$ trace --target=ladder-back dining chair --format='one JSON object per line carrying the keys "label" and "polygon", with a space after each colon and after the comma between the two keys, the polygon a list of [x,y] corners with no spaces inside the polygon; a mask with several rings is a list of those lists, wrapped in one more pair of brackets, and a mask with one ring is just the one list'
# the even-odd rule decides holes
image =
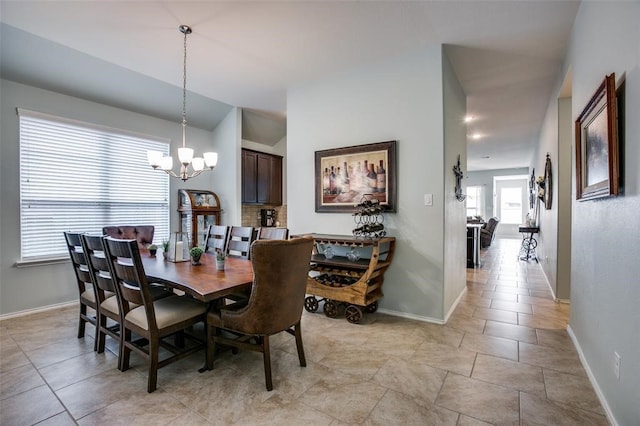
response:
{"label": "ladder-back dining chair", "polygon": [[[122,326],[122,371],[129,369],[130,354],[133,350],[148,362],[148,382],[147,391],[151,394],[157,387],[157,379],[158,369],[194,353],[203,347],[203,342],[186,333],[185,329],[205,320],[207,305],[186,296],[173,295],[156,300],[153,299],[151,287],[147,280],[136,240],[119,240],[108,237],[103,240],[104,250],[109,263],[110,272],[118,288],[118,294],[121,299],[121,304],[123,321]],[[160,347],[172,353],[168,358],[160,359]],[[143,342],[132,338],[133,333],[144,338]],[[185,346],[185,337],[196,344]],[[176,336],[175,345],[169,341],[168,336]]]}
{"label": "ladder-back dining chair", "polygon": [[[78,290],[80,307],[77,338],[83,338],[85,334],[85,326],[88,323],[96,327],[96,337],[97,335],[97,328],[98,306],[95,289],[87,264],[87,259],[83,250],[80,233],[64,232],[64,235],[75,277]],[[91,316],[86,309],[91,308],[95,313],[95,316]],[[94,350],[97,350],[97,339],[94,343]],[[109,296],[113,296],[112,292]]]}

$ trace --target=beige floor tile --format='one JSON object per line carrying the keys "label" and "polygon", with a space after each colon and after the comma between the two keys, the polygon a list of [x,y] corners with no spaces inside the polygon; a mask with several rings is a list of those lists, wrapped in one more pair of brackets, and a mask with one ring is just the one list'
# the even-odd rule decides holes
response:
{"label": "beige floor tile", "polygon": [[351,423],[361,423],[366,419],[383,396],[387,390],[383,387],[369,381],[363,381],[353,377],[344,375],[338,380],[324,380],[313,386],[300,397],[300,402],[344,422]]}
{"label": "beige floor tile", "polygon": [[589,411],[604,415],[605,414],[595,393],[588,378],[584,376],[579,376],[546,369],[543,369],[544,378],[546,389],[548,399],[577,407]]}
{"label": "beige floor tile", "polygon": [[66,360],[73,358],[82,354],[92,353],[94,343],[93,339],[69,339],[67,335],[67,339],[53,343],[47,346],[25,351],[25,353],[32,363],[38,368],[45,367]]}
{"label": "beige floor tile", "polygon": [[525,303],[519,303],[500,300],[493,300],[491,304],[491,308],[493,309],[532,314],[532,305]]}
{"label": "beige floor tile", "polygon": [[528,303],[532,305],[538,305],[551,306],[555,304],[549,292],[544,292],[547,297],[541,297],[522,295],[518,295],[518,302],[523,303]]}
{"label": "beige floor tile", "polygon": [[522,425],[552,425],[575,426],[608,426],[609,424],[605,417],[594,413],[558,403],[523,392],[520,395],[521,419]]}
{"label": "beige floor tile", "polygon": [[518,324],[518,316],[517,312],[508,311],[496,309],[478,308],[474,312],[473,317],[481,319],[496,321],[514,324]]}
{"label": "beige floor tile", "polygon": [[520,295],[530,295],[530,293],[529,289],[525,288],[518,287],[500,286],[496,286],[496,287],[495,291]]}
{"label": "beige floor tile", "polygon": [[419,401],[420,404],[427,403],[433,403],[441,387],[446,375],[446,371],[429,366],[426,362],[416,359],[406,359],[392,358],[383,365],[373,378],[373,381],[382,386],[412,397]]}
{"label": "beige floor tile", "polygon": [[537,342],[536,330],[532,328],[501,322],[491,321],[487,321],[484,332],[484,334],[496,337],[500,337],[514,340],[523,341],[529,343],[536,344]]}
{"label": "beige floor tile", "polygon": [[575,348],[573,343],[566,330],[555,330],[537,329],[536,332],[539,345],[544,346],[553,347],[558,349],[567,350],[574,350]]}
{"label": "beige floor tile", "polygon": [[131,395],[127,398],[116,401],[103,408],[92,413],[84,417],[78,421],[79,425],[119,424],[124,425],[168,425],[181,423],[182,419],[190,412],[190,409],[180,402],[176,400],[169,394],[160,389],[148,395],[146,389],[142,392]]}
{"label": "beige floor tile", "polygon": [[[495,300],[502,300],[512,302],[517,302],[518,300],[518,295],[516,294],[506,293],[492,292],[488,291],[484,291],[482,294],[483,297]],[[484,307],[488,307],[490,306],[486,306]]]}
{"label": "beige floor tile", "polygon": [[473,332],[478,333],[482,333],[485,326],[486,320],[480,318],[476,318],[460,314],[453,314],[444,326],[463,331]]}
{"label": "beige floor tile", "polygon": [[531,393],[545,398],[545,382],[543,379],[542,368],[488,355],[478,354],[471,377],[477,379],[510,388]]}
{"label": "beige floor tile", "polygon": [[426,404],[417,402],[416,400],[404,394],[389,390],[384,395],[380,401],[375,407],[364,424],[369,425],[404,425],[408,426],[413,425],[417,426],[432,425],[457,425],[458,413],[434,405],[430,403]]}
{"label": "beige floor tile", "polygon": [[455,347],[459,347],[465,332],[451,327],[440,325],[427,323],[423,323],[417,330],[417,335],[425,341],[447,345]]}
{"label": "beige floor tile", "polygon": [[51,387],[53,391],[101,373],[117,369],[117,357],[110,352],[106,351],[101,354],[96,353],[92,351],[48,366],[39,369],[40,373]]}
{"label": "beige floor tile", "polygon": [[567,325],[567,321],[562,319],[544,316],[532,315],[522,313],[518,313],[518,320],[517,324],[538,329],[559,330],[566,330]]}
{"label": "beige floor tile", "polygon": [[492,425],[492,424],[464,415],[461,414],[458,421],[457,426],[488,426]]}
{"label": "beige floor tile", "polygon": [[490,336],[482,334],[466,333],[461,344],[461,348],[472,351],[509,359],[517,361],[518,359],[518,342],[514,340]]}
{"label": "beige floor tile", "polygon": [[519,421],[519,406],[518,391],[491,384],[483,381],[454,374],[448,374],[441,391],[436,401],[436,405],[452,410],[483,421],[499,424],[517,425]]}
{"label": "beige floor tile", "polygon": [[[78,419],[107,406],[110,404],[123,399],[127,399],[137,394],[146,393],[147,385],[147,379],[134,370],[122,372],[116,369],[108,371],[73,384],[56,391],[57,396],[74,418]],[[159,384],[162,380],[161,375],[159,373]]]}
{"label": "beige floor tile", "polygon": [[0,400],[0,409],[2,425],[32,425],[60,413],[64,412],[65,408],[55,396],[48,386],[43,385],[5,399]]}
{"label": "beige floor tile", "polygon": [[234,424],[238,425],[255,426],[261,425],[265,426],[294,424],[293,423],[309,425],[331,425],[336,419],[297,401],[283,399],[277,395],[253,406]]}
{"label": "beige floor tile", "polygon": [[17,344],[9,337],[7,338],[3,338],[2,343],[0,346],[0,372],[5,373],[3,372],[27,365],[31,365],[29,360]]}
{"label": "beige floor tile", "polygon": [[348,345],[341,345],[321,359],[319,363],[325,367],[340,371],[347,374],[353,374],[366,379],[370,379],[386,361],[390,357],[381,352],[371,351],[364,346]]}
{"label": "beige floor tile", "polygon": [[45,382],[35,368],[29,364],[10,370],[3,372],[0,376],[0,394],[2,399],[13,396],[18,394],[40,386],[45,385]]}
{"label": "beige floor tile", "polygon": [[78,424],[71,417],[68,412],[64,411],[64,412],[60,413],[45,420],[37,424],[39,426],[74,426]]}
{"label": "beige floor tile", "polygon": [[586,372],[582,366],[577,353],[575,349],[559,349],[555,348],[529,344],[524,342],[519,342],[519,361],[525,363],[571,374],[586,376]]}
{"label": "beige floor tile", "polygon": [[419,347],[412,359],[414,359],[419,362],[423,362],[433,367],[443,370],[454,372],[461,375],[470,376],[474,362],[475,362],[476,352],[461,348],[456,348],[449,346],[431,342],[426,342]]}

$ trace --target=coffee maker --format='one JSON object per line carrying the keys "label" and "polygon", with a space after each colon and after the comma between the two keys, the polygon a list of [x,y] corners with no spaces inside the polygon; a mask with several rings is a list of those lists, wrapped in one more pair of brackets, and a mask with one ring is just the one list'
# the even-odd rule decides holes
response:
{"label": "coffee maker", "polygon": [[261,222],[261,226],[264,227],[272,227],[276,226],[276,210],[274,209],[262,209],[260,210]]}

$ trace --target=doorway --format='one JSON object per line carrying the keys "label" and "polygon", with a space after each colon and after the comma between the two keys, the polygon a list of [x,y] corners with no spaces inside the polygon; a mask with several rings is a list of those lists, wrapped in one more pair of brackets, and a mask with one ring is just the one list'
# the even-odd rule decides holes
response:
{"label": "doorway", "polygon": [[499,219],[499,224],[496,230],[496,236],[504,238],[520,238],[519,226],[525,222],[527,211],[528,213],[528,176],[524,175],[515,175],[513,176],[498,176],[494,177],[494,210],[495,214]]}

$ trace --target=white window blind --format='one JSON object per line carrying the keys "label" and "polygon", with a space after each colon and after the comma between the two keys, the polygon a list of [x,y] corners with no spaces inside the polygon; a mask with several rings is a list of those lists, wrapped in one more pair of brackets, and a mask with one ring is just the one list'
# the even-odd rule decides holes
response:
{"label": "white window blind", "polygon": [[168,154],[169,142],[119,130],[65,119],[18,108],[20,127],[20,194],[21,258],[25,261],[68,256],[63,231],[86,232],[100,234],[105,225],[155,225],[154,241],[160,241],[169,237],[169,178],[165,173],[154,171],[147,163],[147,150],[156,150]]}

